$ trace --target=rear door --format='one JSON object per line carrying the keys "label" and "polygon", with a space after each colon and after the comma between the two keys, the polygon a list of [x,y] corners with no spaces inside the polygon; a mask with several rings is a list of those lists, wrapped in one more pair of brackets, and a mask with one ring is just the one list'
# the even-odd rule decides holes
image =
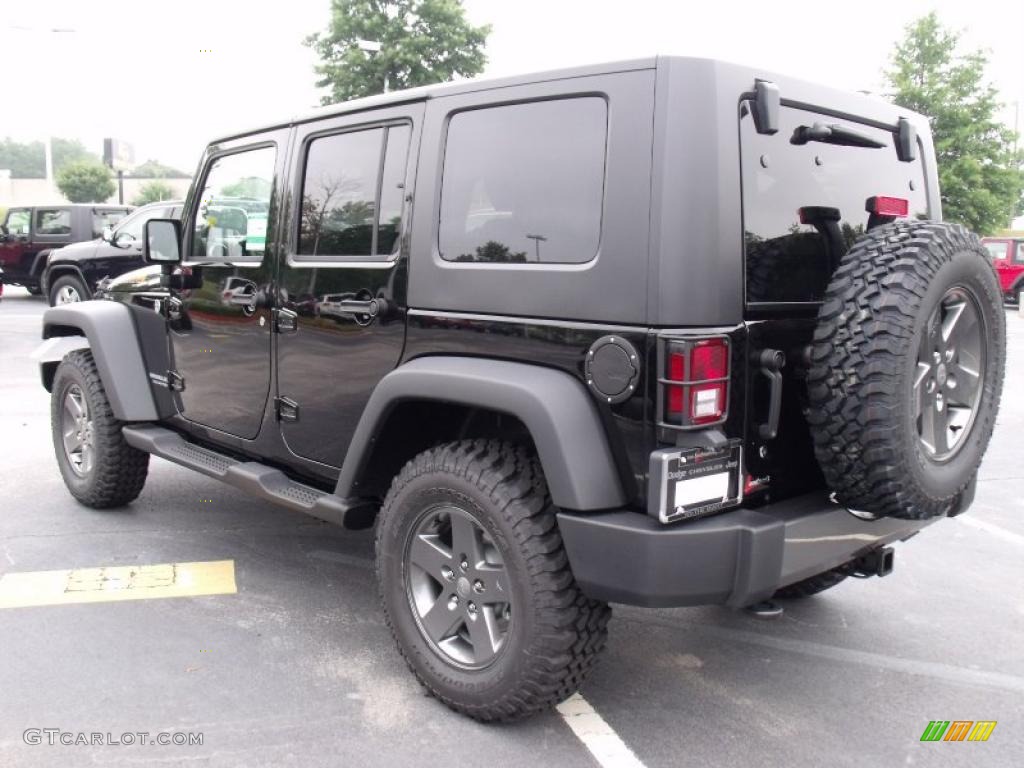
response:
{"label": "rear door", "polygon": [[327,475],[340,465],[363,408],[380,379],[398,363],[404,345],[407,260],[406,233],[412,189],[412,169],[423,110],[422,102],[298,126],[294,140],[292,182],[295,195],[287,222],[287,250],[281,262],[277,356],[279,417],[282,435],[290,451],[321,466]]}
{"label": "rear door", "polygon": [[[789,360],[784,368],[782,415],[777,439],[761,440],[756,425],[767,422],[770,379],[751,365],[748,382],[748,470],[756,477],[769,478],[775,499],[807,490],[820,482],[804,413],[804,350],[811,340],[816,313],[837,263],[862,233],[877,222],[868,211],[871,198],[887,197],[905,201],[909,218],[927,218],[929,213],[921,146],[912,162],[899,160],[893,131],[849,117],[841,118],[787,105],[781,108],[779,130],[774,135],[758,134],[748,101],[741,110],[740,126],[745,260],[745,310],[752,350],[779,349]],[[837,126],[853,145],[804,140],[816,124]]]}

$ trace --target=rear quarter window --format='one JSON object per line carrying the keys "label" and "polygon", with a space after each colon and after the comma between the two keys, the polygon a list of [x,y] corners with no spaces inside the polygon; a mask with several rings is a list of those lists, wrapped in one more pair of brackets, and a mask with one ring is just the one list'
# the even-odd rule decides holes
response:
{"label": "rear quarter window", "polygon": [[474,109],[452,115],[448,127],[444,160],[438,245],[443,258],[448,261],[490,263],[585,263],[596,257],[601,236],[608,117],[605,99],[598,97],[578,97]]}

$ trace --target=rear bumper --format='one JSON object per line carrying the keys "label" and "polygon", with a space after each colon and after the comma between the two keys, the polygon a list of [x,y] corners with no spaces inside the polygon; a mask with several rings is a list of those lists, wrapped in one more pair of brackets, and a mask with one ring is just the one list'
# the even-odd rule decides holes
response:
{"label": "rear bumper", "polygon": [[769,598],[776,589],[830,569],[894,541],[908,538],[936,520],[860,519],[822,494],[811,494],[755,509],[740,509],[675,525],[663,525],[649,516],[629,511],[612,511],[600,513],[558,513],[558,522],[573,572],[584,593],[594,599],[650,607],[661,607],[718,604],[741,607]]}

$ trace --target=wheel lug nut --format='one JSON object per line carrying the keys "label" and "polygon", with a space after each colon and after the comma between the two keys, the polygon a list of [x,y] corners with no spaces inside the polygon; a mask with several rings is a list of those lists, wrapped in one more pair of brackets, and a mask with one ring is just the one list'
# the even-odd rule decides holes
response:
{"label": "wheel lug nut", "polygon": [[944,358],[946,362],[952,362],[954,358],[955,354],[954,349],[950,348],[945,351]]}
{"label": "wheel lug nut", "polygon": [[447,565],[441,567],[441,572],[444,579],[451,581],[454,577],[454,572],[452,568]]}
{"label": "wheel lug nut", "polygon": [[942,358],[941,354],[937,351],[936,350],[933,354],[933,361],[935,364],[939,364],[942,360]]}
{"label": "wheel lug nut", "polygon": [[464,555],[460,563],[460,569],[465,573],[468,569],[468,560],[467,560]]}
{"label": "wheel lug nut", "polygon": [[927,383],[926,387],[926,391],[929,395],[934,392],[936,388],[936,383],[934,379],[930,379]]}
{"label": "wheel lug nut", "polygon": [[477,612],[477,608],[474,602],[469,602],[467,606],[467,610],[471,618],[475,618]]}
{"label": "wheel lug nut", "polygon": [[448,605],[448,610],[455,610],[458,606],[460,601],[458,595],[453,595],[449,598]]}
{"label": "wheel lug nut", "polygon": [[484,592],[485,588],[483,582],[480,580],[475,580],[473,584],[473,588],[476,593],[480,593]]}

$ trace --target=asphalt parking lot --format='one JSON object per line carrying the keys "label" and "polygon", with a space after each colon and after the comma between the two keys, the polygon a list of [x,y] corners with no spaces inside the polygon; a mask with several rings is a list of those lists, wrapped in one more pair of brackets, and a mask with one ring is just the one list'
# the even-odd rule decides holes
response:
{"label": "asphalt parking lot", "polygon": [[[178,764],[228,766],[406,765],[429,766],[594,766],[596,759],[558,711],[509,726],[484,726],[458,716],[422,693],[398,655],[378,610],[370,533],[352,534],[268,504],[164,461],[153,460],[147,487],[130,508],[100,512],[77,505],[65,491],[51,451],[48,401],[29,353],[38,344],[43,301],[8,287],[0,310],[0,575],[61,569],[231,560],[237,591],[229,594],[0,609],[0,766]],[[1024,319],[1008,312],[1009,362],[998,429],[981,470],[976,502],[969,515],[932,526],[897,551],[895,572],[885,579],[851,580],[816,598],[789,604],[783,617],[772,622],[720,608],[647,611],[616,605],[607,652],[582,694],[643,766],[864,766],[1024,765],[1024,403],[1017,388],[1024,379]],[[104,733],[203,733],[203,745],[27,745],[22,733],[31,728]],[[987,743],[922,743],[919,739],[930,720],[997,720]]]}

